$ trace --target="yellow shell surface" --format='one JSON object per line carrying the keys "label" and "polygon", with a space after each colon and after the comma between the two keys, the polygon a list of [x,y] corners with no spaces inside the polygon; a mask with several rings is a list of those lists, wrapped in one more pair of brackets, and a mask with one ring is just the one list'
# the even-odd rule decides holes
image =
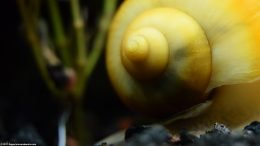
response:
{"label": "yellow shell surface", "polygon": [[[147,10],[160,7],[166,7],[175,8],[186,13],[195,19],[198,23],[204,29],[211,46],[213,53],[213,71],[211,84],[208,89],[211,89],[223,85],[241,83],[251,81],[257,79],[260,74],[260,29],[260,0],[183,0],[141,0],[143,1],[135,0],[127,0],[120,9],[120,14],[117,14],[111,27],[108,44],[108,48],[115,42],[112,41],[121,41],[117,37],[121,35],[129,23],[139,14]],[[109,62],[109,56],[107,56],[107,63],[108,67],[113,64]],[[107,54],[112,50],[112,49],[107,49]]]}
{"label": "yellow shell surface", "polygon": [[[129,88],[139,90],[139,86],[137,86],[132,82],[128,82],[128,78],[120,74],[115,74],[116,70],[122,70],[114,61],[116,57],[120,62],[120,52],[115,51],[118,46],[114,44],[120,44],[121,38],[129,24],[140,14],[144,13],[145,11],[157,8],[173,8],[185,13],[194,19],[203,29],[211,48],[212,58],[212,69],[209,84],[205,92],[210,94],[213,103],[207,112],[200,117],[193,119],[202,125],[208,125],[215,121],[219,121],[225,123],[233,123],[233,125],[238,125],[247,121],[258,118],[260,114],[260,85],[258,80],[260,76],[260,0],[126,0],[120,8],[114,19],[109,32],[107,49],[106,54],[106,62],[110,78],[119,95],[123,97],[125,95],[124,91],[120,89],[123,86],[129,86]],[[181,121],[179,125],[185,125],[186,122]],[[231,118],[239,120],[236,124]],[[256,112],[250,116],[250,112],[255,110]],[[133,96],[137,93],[127,93]],[[140,106],[152,106],[150,105],[137,105]],[[252,102],[253,107],[249,107]],[[238,94],[235,90],[239,90]]]}

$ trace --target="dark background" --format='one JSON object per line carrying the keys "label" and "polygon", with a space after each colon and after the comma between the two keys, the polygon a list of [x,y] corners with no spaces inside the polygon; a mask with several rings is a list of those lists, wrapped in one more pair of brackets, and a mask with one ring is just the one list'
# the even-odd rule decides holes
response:
{"label": "dark background", "polygon": [[[35,63],[30,48],[25,40],[20,19],[15,0],[7,0],[1,2],[0,8],[1,22],[0,65],[0,133],[1,139],[8,138],[13,136],[26,125],[33,126],[43,140],[49,145],[54,145],[57,137],[57,120],[62,108],[60,102],[50,94],[43,81],[42,80]],[[90,84],[86,90],[86,99],[84,102],[86,113],[89,119],[89,123],[93,124],[92,133],[95,141],[109,134],[114,132],[120,128],[118,123],[125,118],[131,117],[133,114],[120,102],[111,85],[107,76],[103,54],[90,80]],[[87,21],[91,29],[95,29],[97,19],[100,14],[101,6],[101,0],[95,1],[82,1],[82,6],[87,8],[89,15]],[[62,0],[60,3],[65,23],[70,16],[69,13],[68,1]]]}

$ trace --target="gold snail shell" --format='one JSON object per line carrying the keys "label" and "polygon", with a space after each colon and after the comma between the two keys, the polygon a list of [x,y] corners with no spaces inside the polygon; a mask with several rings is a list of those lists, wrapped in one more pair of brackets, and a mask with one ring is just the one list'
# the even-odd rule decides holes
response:
{"label": "gold snail shell", "polygon": [[[133,109],[149,115],[161,116],[172,115],[179,113],[201,103],[211,100],[219,105],[218,109],[211,109],[211,111],[221,111],[222,108],[227,110],[223,112],[234,111],[235,106],[226,104],[220,105],[224,101],[232,102],[232,100],[237,100],[235,103],[240,106],[239,98],[243,98],[242,103],[247,98],[251,98],[250,102],[257,99],[258,106],[260,106],[260,90],[258,98],[250,94],[252,97],[244,97],[241,92],[241,97],[233,92],[229,92],[228,88],[234,88],[242,86],[249,91],[247,84],[257,81],[260,76],[260,0],[125,0],[115,16],[110,28],[106,53],[106,62],[109,76],[115,89],[124,103]],[[255,93],[259,83],[255,84],[252,92]],[[230,106],[230,109],[224,106]],[[241,110],[242,113],[247,110]],[[232,85],[236,87],[228,87]]]}

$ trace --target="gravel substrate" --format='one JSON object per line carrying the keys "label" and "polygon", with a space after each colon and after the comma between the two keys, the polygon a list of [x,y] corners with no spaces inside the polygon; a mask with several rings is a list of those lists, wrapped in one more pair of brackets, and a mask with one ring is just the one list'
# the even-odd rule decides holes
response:
{"label": "gravel substrate", "polygon": [[[125,143],[121,146],[260,146],[260,122],[255,121],[250,124],[244,128],[241,132],[233,132],[227,127],[225,125],[216,123],[213,129],[205,132],[206,133],[199,136],[199,137],[191,134],[187,131],[182,131],[177,138],[172,136],[167,129],[165,129],[162,125],[142,126],[138,126],[132,127],[126,130],[125,137]],[[115,146],[112,144],[104,143],[98,146]]]}

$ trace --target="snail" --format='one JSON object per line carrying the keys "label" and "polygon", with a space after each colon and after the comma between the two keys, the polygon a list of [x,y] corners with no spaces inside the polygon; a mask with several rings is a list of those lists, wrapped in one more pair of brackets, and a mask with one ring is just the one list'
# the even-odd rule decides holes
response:
{"label": "snail", "polygon": [[113,86],[121,99],[126,105],[134,110],[146,115],[158,117],[171,117],[170,127],[177,129],[185,128],[188,129],[202,129],[212,125],[216,122],[222,123],[234,128],[238,128],[242,125],[255,120],[260,120],[260,69],[260,0],[125,0],[116,14],[110,27],[106,52],[106,63],[109,77]]}

